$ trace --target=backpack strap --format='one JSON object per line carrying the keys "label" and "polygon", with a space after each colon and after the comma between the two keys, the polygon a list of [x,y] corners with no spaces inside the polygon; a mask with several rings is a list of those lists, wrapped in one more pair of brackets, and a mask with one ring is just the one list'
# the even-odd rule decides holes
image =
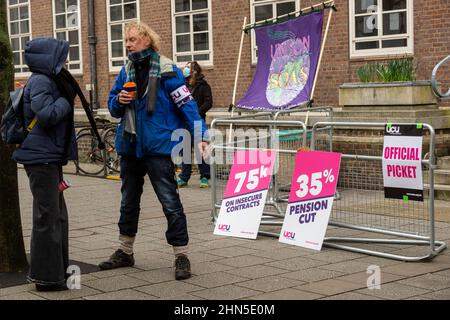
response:
{"label": "backpack strap", "polygon": [[31,122],[27,127],[26,129],[28,132],[29,134],[36,125],[37,123],[37,117],[35,116]]}

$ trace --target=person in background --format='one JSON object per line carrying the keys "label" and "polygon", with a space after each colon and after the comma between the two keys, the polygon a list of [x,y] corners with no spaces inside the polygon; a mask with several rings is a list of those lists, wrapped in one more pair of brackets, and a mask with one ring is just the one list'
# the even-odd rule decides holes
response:
{"label": "person in background", "polygon": [[[125,43],[129,53],[128,61],[119,74],[109,96],[108,107],[112,116],[121,120],[116,133],[115,145],[121,158],[120,169],[122,198],[118,225],[120,246],[107,261],[100,262],[99,267],[104,270],[133,266],[135,262],[133,248],[137,232],[145,174],[149,177],[156,195],[162,206],[167,222],[166,240],[172,246],[175,257],[175,280],[182,280],[191,277],[191,266],[187,255],[189,241],[186,216],[180,198],[176,180],[175,167],[171,157],[178,142],[171,139],[174,131],[188,129],[193,136],[195,123],[200,124],[203,134],[206,130],[206,125],[199,115],[196,104],[185,84],[182,72],[171,60],[159,54],[160,38],[148,25],[142,22],[134,22],[127,25],[125,32]],[[205,153],[209,143],[200,139],[198,147]]]}
{"label": "person in background", "polygon": [[[190,90],[193,97],[197,103],[199,113],[202,119],[206,120],[206,112],[211,109],[213,105],[213,101],[211,88],[205,79],[201,66],[195,61],[191,61],[193,62],[187,63],[183,71],[183,74],[186,79],[187,86]],[[209,187],[210,171],[210,165],[203,160],[198,165],[200,176],[200,188],[205,188]],[[190,180],[192,171],[192,164],[183,162],[181,172],[177,181],[179,187],[184,187],[188,185],[188,181]],[[191,138],[192,146],[194,140]]]}
{"label": "person in background", "polygon": [[77,154],[74,125],[74,102],[76,91],[73,85],[67,78],[73,79],[64,67],[69,51],[69,42],[50,38],[35,38],[27,43],[25,49],[25,61],[32,73],[24,89],[24,114],[25,122],[30,131],[22,143],[13,154],[13,159],[17,162],[23,164],[28,177],[33,199],[33,224],[31,238],[31,259],[28,280],[34,283],[37,291],[56,291],[67,290],[67,270],[69,266],[68,227],[68,214],[62,190],[67,187],[63,178],[62,166],[66,165],[69,160],[76,160]]}

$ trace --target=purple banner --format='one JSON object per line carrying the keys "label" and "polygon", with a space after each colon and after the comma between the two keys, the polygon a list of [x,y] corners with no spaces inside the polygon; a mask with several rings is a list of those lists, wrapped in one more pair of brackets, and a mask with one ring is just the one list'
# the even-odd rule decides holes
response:
{"label": "purple banner", "polygon": [[316,72],[320,50],[323,20],[323,11],[321,11],[280,23],[255,29],[258,51],[258,60],[256,72],[250,87],[244,96],[237,104],[237,108],[267,110],[274,111],[295,108],[309,101]]}

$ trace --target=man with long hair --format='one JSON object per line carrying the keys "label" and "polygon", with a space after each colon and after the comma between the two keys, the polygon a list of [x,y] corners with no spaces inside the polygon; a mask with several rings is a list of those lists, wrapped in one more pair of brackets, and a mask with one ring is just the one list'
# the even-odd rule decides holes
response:
{"label": "man with long hair", "polygon": [[[175,277],[178,281],[191,277],[191,267],[187,254],[189,242],[186,217],[180,199],[177,186],[174,163],[171,158],[171,153],[177,142],[171,140],[172,134],[177,129],[187,128],[194,135],[194,122],[200,121],[203,134],[206,130],[206,125],[199,116],[196,104],[185,84],[182,72],[171,60],[159,54],[160,38],[149,26],[142,22],[128,24],[125,31],[126,39],[126,47],[129,52],[128,61],[119,74],[109,96],[108,107],[112,116],[121,119],[117,131],[115,143],[121,162],[122,197],[119,223],[120,237],[119,235],[120,246],[107,261],[100,263],[99,267],[104,270],[134,265],[133,246],[138,229],[138,222],[140,211],[140,200],[143,192],[144,176],[148,175],[165,214],[168,224],[166,235],[167,242],[172,245],[175,257]],[[207,142],[200,142],[199,147],[206,151]]]}

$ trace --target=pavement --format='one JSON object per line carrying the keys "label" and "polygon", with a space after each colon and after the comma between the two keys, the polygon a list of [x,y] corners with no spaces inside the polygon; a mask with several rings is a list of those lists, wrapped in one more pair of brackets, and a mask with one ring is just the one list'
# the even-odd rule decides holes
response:
{"label": "pavement", "polygon": [[[190,253],[193,275],[189,280],[174,281],[173,254],[165,239],[166,221],[149,181],[145,184],[139,228],[135,246],[136,266],[103,272],[96,269],[81,276],[81,289],[48,293],[35,291],[33,284],[27,284],[0,289],[0,300],[242,300],[309,300],[313,299],[352,300],[368,300],[391,299],[423,300],[450,299],[450,250],[446,250],[430,262],[403,262],[335,249],[324,248],[319,252],[281,243],[274,237],[260,236],[255,240],[240,239],[213,235],[214,226],[211,220],[211,200],[210,189],[200,189],[198,176],[193,176],[188,187],[180,190],[182,201],[187,215],[190,238]],[[96,265],[108,257],[118,246],[118,221],[120,200],[120,181],[65,174],[73,186],[64,192],[70,219],[70,259],[87,264]],[[25,173],[21,168],[18,172],[24,237],[27,253],[30,245],[32,199]],[[436,225],[437,239],[450,243],[450,223],[439,221]],[[368,288],[368,280],[374,267],[380,270],[381,280],[379,289]],[[416,249],[412,246],[384,245],[383,249],[397,253],[411,253]],[[329,227],[327,234],[332,236],[361,234],[353,230]]]}

